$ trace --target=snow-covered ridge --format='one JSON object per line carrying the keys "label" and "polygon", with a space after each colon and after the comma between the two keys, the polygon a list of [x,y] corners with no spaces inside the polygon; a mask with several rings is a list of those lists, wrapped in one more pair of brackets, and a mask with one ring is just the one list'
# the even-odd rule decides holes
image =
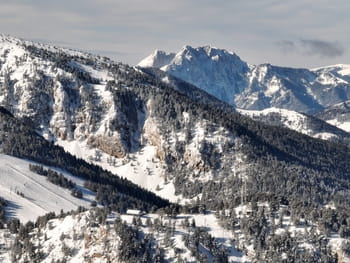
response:
{"label": "snow-covered ridge", "polygon": [[[70,119],[69,113],[69,109],[65,109],[68,97],[65,81],[71,81],[73,84],[78,78],[70,71],[76,71],[98,81],[100,83],[93,83],[88,87],[85,85],[75,87],[82,94],[89,94],[96,96],[95,103],[99,102],[112,107],[112,98],[110,92],[105,89],[107,81],[114,80],[112,74],[105,69],[99,67],[100,62],[109,65],[110,61],[90,54],[63,48],[54,47],[49,45],[36,43],[2,35],[0,43],[0,60],[2,63],[0,69],[0,82],[4,84],[2,88],[4,89],[0,94],[0,104],[6,106],[6,103],[11,104],[12,111],[19,117],[31,115],[35,114],[34,106],[32,100],[37,92],[41,92],[41,96],[45,96],[44,92],[53,92],[53,98],[39,98],[43,102],[48,99],[48,102],[54,105],[54,112],[50,119],[51,124],[56,126],[54,132],[72,138],[73,135],[61,127],[67,125],[67,120]],[[38,52],[50,51],[54,54],[74,57],[88,61],[90,60],[94,61],[95,65],[76,61],[66,64],[71,68],[68,70],[57,66],[55,61],[50,60],[32,53],[28,48],[32,46],[38,48]],[[52,127],[48,127],[47,123],[42,123],[40,132],[47,138],[53,138]],[[7,94],[9,81],[13,87],[12,94]],[[76,137],[82,136],[79,131],[87,128],[79,126],[77,131]],[[50,114],[50,110],[46,106],[42,111],[43,114]],[[47,90],[39,90],[43,87],[32,87],[37,85],[36,80]],[[109,112],[106,116],[106,119],[113,118],[114,114]],[[47,115],[39,119],[43,122],[47,122]],[[47,78],[47,83],[42,82],[43,75]],[[39,103],[38,107],[42,107],[44,103]],[[94,108],[90,104],[89,109]]]}
{"label": "snow-covered ridge", "polygon": [[311,71],[315,71],[316,72],[320,71],[327,72],[335,72],[343,76],[349,76],[350,74],[350,64],[335,64],[337,65],[332,65],[328,66],[315,68],[311,69]]}
{"label": "snow-covered ridge", "polygon": [[191,60],[193,53],[198,55],[210,57],[213,61],[217,61],[221,59],[226,56],[236,56],[234,53],[223,49],[219,49],[210,45],[194,48],[188,45],[184,45],[179,53],[175,53],[167,52],[160,50],[156,50],[150,55],[138,63],[137,66],[142,67],[154,67],[161,68],[170,64],[175,63],[180,63],[184,59]]}
{"label": "snow-covered ridge", "polygon": [[15,46],[19,47],[22,46],[34,46],[41,49],[53,52],[62,53],[68,54],[72,56],[78,56],[86,58],[94,58],[98,59],[111,61],[112,60],[105,58],[107,57],[102,58],[99,56],[93,55],[87,52],[76,50],[70,48],[66,48],[48,44],[36,42],[11,36],[10,35],[0,34],[0,45]]}
{"label": "snow-covered ridge", "polygon": [[312,137],[321,139],[326,140],[337,140],[347,144],[349,144],[350,134],[345,133],[341,130],[336,128],[337,125],[330,123],[330,125],[320,119],[301,113],[294,111],[284,109],[274,108],[269,108],[261,111],[245,110],[241,109],[237,109],[238,112],[251,118],[255,120],[263,122],[270,125],[284,127]]}
{"label": "snow-covered ridge", "polygon": [[327,108],[323,111],[316,114],[317,117],[327,122],[332,125],[336,126],[343,130],[347,132],[350,132],[350,99],[349,101],[345,101]]}

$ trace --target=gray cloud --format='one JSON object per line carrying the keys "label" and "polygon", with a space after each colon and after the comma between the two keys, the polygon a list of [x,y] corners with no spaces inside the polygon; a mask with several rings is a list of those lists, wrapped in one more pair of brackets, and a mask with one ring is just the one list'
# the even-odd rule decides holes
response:
{"label": "gray cloud", "polygon": [[284,53],[288,53],[294,51],[295,51],[296,46],[294,42],[289,40],[284,40],[280,41],[276,43]]}
{"label": "gray cloud", "polygon": [[344,47],[338,42],[333,42],[321,40],[311,39],[302,39],[297,41],[285,40],[280,41],[276,43],[283,53],[298,53],[309,56],[317,56],[323,58],[333,58],[342,56],[345,52]]}
{"label": "gray cloud", "polygon": [[300,41],[305,53],[309,55],[314,55],[322,57],[330,57],[328,58],[337,57],[343,55],[345,50],[341,44],[337,42],[331,42],[319,40],[305,39],[300,40]]}

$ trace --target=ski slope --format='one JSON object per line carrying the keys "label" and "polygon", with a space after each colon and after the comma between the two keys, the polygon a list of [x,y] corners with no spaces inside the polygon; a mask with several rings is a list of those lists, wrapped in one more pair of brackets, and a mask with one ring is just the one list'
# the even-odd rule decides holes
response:
{"label": "ski slope", "polygon": [[74,210],[79,206],[89,207],[91,202],[95,199],[94,193],[88,190],[83,187],[84,181],[67,173],[58,169],[50,168],[64,174],[65,177],[76,183],[76,188],[83,192],[83,198],[79,199],[72,196],[70,190],[62,188],[50,182],[44,177],[30,171],[29,166],[32,162],[2,154],[0,154],[0,196],[8,201],[7,212],[7,217],[15,217],[24,222],[31,220],[36,220],[37,217],[52,211],[57,212]]}
{"label": "ski slope", "polygon": [[341,121],[336,118],[335,119],[329,120],[327,120],[327,124],[328,123],[337,127],[347,132],[350,132],[350,122],[348,121]]}

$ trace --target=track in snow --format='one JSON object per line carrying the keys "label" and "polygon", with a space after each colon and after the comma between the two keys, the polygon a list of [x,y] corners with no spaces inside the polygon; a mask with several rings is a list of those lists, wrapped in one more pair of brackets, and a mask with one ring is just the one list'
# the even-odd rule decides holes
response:
{"label": "track in snow", "polygon": [[49,212],[53,211],[57,213],[62,210],[67,211],[75,209],[79,206],[89,207],[92,200],[94,200],[94,194],[83,187],[84,181],[71,175],[56,169],[58,172],[62,172],[64,176],[76,183],[78,189],[82,190],[84,194],[84,199],[77,199],[70,194],[70,190],[62,188],[49,182],[46,178],[30,171],[29,166],[32,162],[2,154],[0,154],[0,196],[6,199],[9,203],[6,213],[8,217],[17,217],[22,221],[35,220],[37,217]]}

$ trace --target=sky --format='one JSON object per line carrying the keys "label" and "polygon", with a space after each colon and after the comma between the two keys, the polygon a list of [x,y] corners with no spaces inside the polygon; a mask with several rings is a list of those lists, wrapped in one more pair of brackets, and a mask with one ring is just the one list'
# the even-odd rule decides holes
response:
{"label": "sky", "polygon": [[235,52],[243,60],[251,64],[269,63],[284,66],[311,68],[341,63],[350,65],[350,0],[344,0],[288,0],[147,0],[130,0],[126,1],[116,0],[0,0],[0,33],[38,42],[42,42],[89,52],[110,57],[118,61],[134,65],[157,49],[176,53],[185,45],[200,46],[209,45]]}

